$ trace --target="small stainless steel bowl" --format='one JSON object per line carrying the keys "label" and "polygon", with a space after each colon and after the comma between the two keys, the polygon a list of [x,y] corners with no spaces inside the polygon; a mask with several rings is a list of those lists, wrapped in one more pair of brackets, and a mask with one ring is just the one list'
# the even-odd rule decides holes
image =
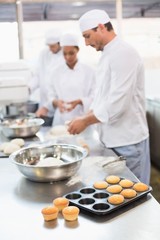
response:
{"label": "small stainless steel bowl", "polygon": [[11,119],[4,120],[1,124],[1,129],[4,135],[9,138],[20,137],[29,137],[33,136],[39,131],[41,127],[44,123],[44,120],[40,118],[28,118],[28,123],[25,125],[14,126],[14,122],[15,123],[19,121],[23,121],[23,118]]}
{"label": "small stainless steel bowl", "polygon": [[[15,152],[9,156],[9,157],[18,168],[19,170],[24,176],[33,181],[40,182],[49,182],[63,180],[68,178],[74,175],[79,169],[81,165],[82,161],[87,155],[88,154],[87,150],[81,147],[73,145],[67,144],[53,144],[49,145],[38,145],[35,147],[29,147],[23,148]],[[52,157],[57,158],[64,162],[63,164],[53,166],[49,165],[43,166],[38,166],[38,162],[43,159],[48,157]]]}

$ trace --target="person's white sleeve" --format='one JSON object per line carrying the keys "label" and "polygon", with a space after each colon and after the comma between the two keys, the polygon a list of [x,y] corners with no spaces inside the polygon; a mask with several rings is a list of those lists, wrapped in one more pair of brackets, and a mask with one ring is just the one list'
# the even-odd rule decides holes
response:
{"label": "person's white sleeve", "polygon": [[[122,58],[120,61],[117,61],[110,64],[111,71],[110,70],[105,73],[106,75],[106,79],[105,77],[103,83],[101,86],[98,91],[98,93],[92,107],[91,107],[97,119],[104,123],[107,122],[108,124],[112,124],[114,122],[119,120],[119,119],[130,106],[130,104],[133,100],[132,98],[133,96],[132,91],[133,93],[135,87],[136,81],[136,77],[138,69],[136,65],[137,65],[137,62],[135,62],[135,59],[127,59],[127,60]],[[110,83],[110,90],[108,90],[108,85],[105,83],[108,81],[113,81],[111,82]],[[111,72],[115,75],[111,77]]]}

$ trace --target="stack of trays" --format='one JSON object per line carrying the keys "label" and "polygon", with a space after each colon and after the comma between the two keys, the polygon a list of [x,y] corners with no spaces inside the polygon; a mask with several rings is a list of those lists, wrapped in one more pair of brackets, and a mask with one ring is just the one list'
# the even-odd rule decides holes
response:
{"label": "stack of trays", "polygon": [[[87,186],[82,188],[77,191],[71,192],[65,195],[64,197],[65,197],[69,200],[71,205],[74,205],[85,211],[93,213],[97,215],[105,215],[126,205],[130,204],[138,199],[139,199],[145,196],[152,191],[152,189],[149,185],[147,190],[143,191],[136,191],[136,195],[133,197],[123,197],[123,201],[120,203],[114,203],[114,204],[110,202],[109,198],[114,195],[115,196],[117,195],[122,197],[122,191],[125,189],[134,189],[134,184],[135,186],[136,182],[133,182],[133,186],[128,188],[124,187],[122,187],[122,189],[118,194],[116,193],[112,193],[107,190],[107,188],[103,189],[98,189],[93,186]],[[116,185],[114,184],[110,184],[107,186],[111,186]],[[125,178],[120,178],[120,180],[121,180]],[[119,185],[119,184],[115,184],[117,185]]]}

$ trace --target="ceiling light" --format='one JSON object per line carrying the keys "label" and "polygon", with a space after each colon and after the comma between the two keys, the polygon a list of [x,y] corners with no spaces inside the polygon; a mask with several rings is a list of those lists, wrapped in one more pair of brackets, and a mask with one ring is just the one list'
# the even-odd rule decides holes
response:
{"label": "ceiling light", "polygon": [[78,19],[79,18],[79,14],[73,14],[69,16],[71,17],[70,18],[74,19]]}
{"label": "ceiling light", "polygon": [[78,1],[73,3],[72,2],[72,6],[78,7],[86,5],[86,2]]}

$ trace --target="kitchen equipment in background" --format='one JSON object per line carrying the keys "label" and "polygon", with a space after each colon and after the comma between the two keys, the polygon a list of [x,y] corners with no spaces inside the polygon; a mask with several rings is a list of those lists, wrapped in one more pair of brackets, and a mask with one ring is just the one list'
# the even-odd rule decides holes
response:
{"label": "kitchen equipment in background", "polygon": [[26,83],[25,79],[16,77],[17,78],[11,77],[1,77],[0,80],[0,116],[1,120],[3,120],[5,113],[5,109],[7,105],[14,104],[23,103],[28,101],[29,97],[29,92],[27,82]]}
{"label": "kitchen equipment in background", "polygon": [[26,79],[20,78],[13,78],[9,77],[7,78],[3,77],[5,78],[0,78],[0,106],[5,106],[12,103],[20,103],[28,101],[29,97],[29,92],[27,84],[25,80]]}
{"label": "kitchen equipment in background", "polygon": [[[33,181],[40,182],[50,182],[62,180],[66,179],[74,175],[79,169],[82,163],[82,160],[87,156],[88,152],[83,148],[75,145],[67,144],[55,144],[45,145],[41,144],[34,147],[23,148],[17,151],[10,155],[10,158],[15,165],[17,166],[19,170],[24,176]],[[46,162],[46,166],[38,166],[38,161],[44,160],[49,157],[56,158],[54,159],[63,161],[63,164],[58,165],[51,165]],[[57,164],[57,160],[56,163]]]}
{"label": "kitchen equipment in background", "polygon": [[28,115],[26,114],[31,113],[35,113],[38,108],[38,102],[29,100],[27,102],[17,103],[12,103],[6,106],[4,110],[4,117],[8,117]]}

